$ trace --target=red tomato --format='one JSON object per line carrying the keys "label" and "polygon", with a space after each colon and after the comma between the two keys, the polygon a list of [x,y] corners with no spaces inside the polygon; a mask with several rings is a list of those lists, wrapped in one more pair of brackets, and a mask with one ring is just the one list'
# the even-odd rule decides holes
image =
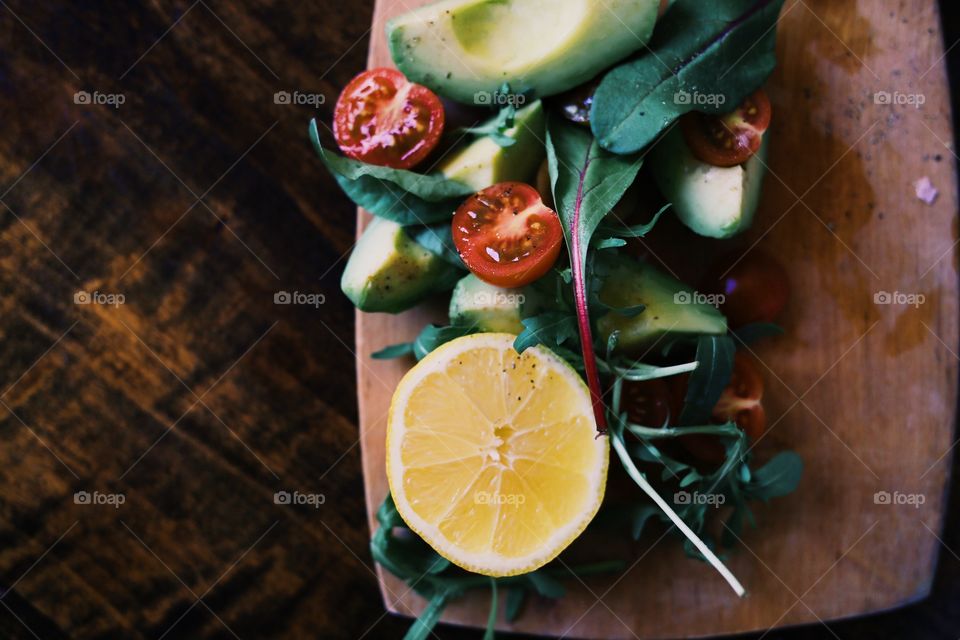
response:
{"label": "red tomato", "polygon": [[527,184],[516,182],[504,182],[488,187],[468,198],[455,212],[452,223],[453,240],[459,254],[470,271],[482,280],[493,285],[510,288],[522,286],[540,278],[551,268],[559,256],[563,235],[561,224],[556,212],[544,205],[538,191]]}
{"label": "red tomato", "polygon": [[747,97],[734,111],[721,116],[693,112],[683,115],[680,121],[681,129],[687,144],[695,156],[704,162],[721,167],[731,167],[743,163],[758,151],[761,145],[763,134],[769,126],[772,112],[768,97],[762,89]]}
{"label": "red tomato", "polygon": [[788,302],[790,293],[790,282],[786,271],[777,260],[759,250],[753,249],[745,255],[737,254],[722,260],[712,267],[708,274],[726,274],[722,280],[711,280],[709,275],[702,288],[706,292],[723,294],[724,300],[719,309],[727,316],[730,326],[734,328],[756,322],[773,322],[779,317]]}
{"label": "red tomato", "polygon": [[[746,433],[751,442],[756,441],[766,429],[766,416],[762,405],[763,381],[752,359],[745,352],[737,351],[735,355],[734,366],[730,382],[723,392],[712,413],[713,420],[720,423],[732,421]],[[717,466],[723,462],[725,457],[725,449],[720,439],[716,436],[701,434],[693,434],[678,438],[679,443],[696,459],[707,464]]]}
{"label": "red tomato", "polygon": [[752,358],[742,351],[737,351],[735,355],[733,371],[730,383],[724,390],[712,413],[714,419],[723,422],[734,421],[747,435],[751,441],[757,440],[766,429],[766,416],[762,405],[763,381]]}
{"label": "red tomato", "polygon": [[426,87],[409,82],[401,72],[387,68],[377,68],[360,73],[341,92],[334,110],[334,134],[340,149],[349,157],[368,163],[408,170],[423,160],[439,142],[444,126],[444,109],[438,97]]}
{"label": "red tomato", "polygon": [[653,428],[659,428],[665,425],[676,424],[682,406],[683,394],[678,392],[677,386],[663,379],[654,379],[645,381],[628,381],[623,384],[621,402],[630,422],[636,424]]}

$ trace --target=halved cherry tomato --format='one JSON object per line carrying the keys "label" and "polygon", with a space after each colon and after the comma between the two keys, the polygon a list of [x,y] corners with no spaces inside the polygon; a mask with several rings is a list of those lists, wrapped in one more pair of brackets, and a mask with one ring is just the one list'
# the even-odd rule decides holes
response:
{"label": "halved cherry tomato", "polygon": [[724,115],[713,115],[696,112],[689,113],[681,117],[680,126],[684,137],[693,154],[702,161],[715,166],[730,167],[743,163],[758,151],[761,145],[763,134],[769,126],[772,113],[770,101],[763,89],[759,89],[744,100],[734,111]]}
{"label": "halved cherry tomato", "polygon": [[766,429],[766,416],[762,405],[763,381],[752,358],[742,351],[735,352],[733,372],[730,383],[724,390],[712,413],[714,419],[722,422],[733,421],[753,441],[757,440]]}
{"label": "halved cherry tomato", "polygon": [[623,384],[622,391],[621,403],[628,416],[628,420],[632,423],[653,428],[657,428],[676,423],[683,403],[683,396],[678,386],[664,379],[660,378],[643,381],[628,381]]}
{"label": "halved cherry tomato", "polygon": [[708,275],[702,288],[706,293],[723,293],[724,299],[719,309],[727,316],[731,328],[735,328],[755,322],[773,322],[782,312],[788,301],[790,293],[790,283],[786,270],[776,259],[754,248],[745,255],[737,253],[720,260],[709,270],[708,274],[725,274],[722,280],[717,280]]}
{"label": "halved cherry tomato", "polygon": [[[740,429],[744,431],[752,442],[757,440],[764,433],[766,426],[766,416],[762,405],[763,387],[763,380],[752,358],[742,351],[736,351],[731,379],[712,412],[712,419],[718,423],[735,422]],[[701,434],[693,434],[677,438],[680,445],[696,459],[709,465],[719,465],[724,461],[725,451],[721,440],[716,436]],[[680,375],[667,380],[674,397],[684,398],[686,390],[686,379]]]}
{"label": "halved cherry tomato", "polygon": [[423,160],[439,142],[444,127],[445,113],[439,98],[429,88],[409,82],[401,72],[387,68],[377,68],[360,73],[341,92],[334,110],[334,134],[340,149],[349,157],[368,163],[400,169],[409,169]]}
{"label": "halved cherry tomato", "polygon": [[539,193],[532,186],[517,182],[504,182],[488,187],[468,198],[455,212],[452,223],[453,240],[459,254],[470,271],[482,280],[494,285],[509,288],[522,286],[540,278],[551,268],[559,256],[563,235],[561,224],[556,212],[544,205]]}

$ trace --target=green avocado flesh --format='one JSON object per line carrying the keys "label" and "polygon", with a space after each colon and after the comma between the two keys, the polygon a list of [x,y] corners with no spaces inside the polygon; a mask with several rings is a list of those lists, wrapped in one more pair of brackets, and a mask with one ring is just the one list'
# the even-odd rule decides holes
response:
{"label": "green avocado flesh", "polygon": [[461,102],[499,106],[497,92],[505,81],[513,93],[541,97],[556,94],[588,81],[604,69],[644,46],[651,35],[658,11],[659,0],[442,0],[391,19],[385,26],[393,62],[412,81],[424,84],[443,95]]}
{"label": "green avocado flesh", "polygon": [[514,126],[503,134],[515,141],[512,145],[501,147],[488,136],[480,137],[444,161],[439,168],[440,172],[448,178],[468,184],[478,191],[497,183],[507,181],[530,182],[545,155],[545,118],[542,105],[539,100],[517,111],[514,120]]}
{"label": "green avocado flesh", "polygon": [[364,231],[349,259],[341,280],[341,288],[358,309],[369,312],[386,312],[397,313],[413,306],[429,295],[450,288],[462,272],[455,267],[413,241],[398,223],[376,217]]}
{"label": "green avocado flesh", "polygon": [[640,313],[630,318],[613,310],[598,320],[598,327],[602,342],[606,341],[614,330],[620,331],[616,349],[628,353],[643,351],[665,335],[703,334],[720,335],[727,333],[727,319],[715,307],[700,300],[693,290],[680,281],[648,264],[625,259],[617,261],[606,278],[600,293],[600,299],[603,303],[618,308],[627,308],[642,304],[646,308]]}
{"label": "green avocado flesh", "polygon": [[727,238],[746,230],[751,224],[759,202],[766,161],[768,136],[764,136],[760,150],[744,164],[728,168],[716,167],[701,161],[693,155],[685,141],[679,127],[675,127],[650,151],[648,164],[662,193],[672,204],[678,218],[693,231],[706,237]]}
{"label": "green avocado flesh", "polygon": [[528,287],[508,289],[489,284],[479,279],[474,274],[469,274],[460,280],[454,288],[449,307],[449,316],[451,325],[473,327],[482,332],[498,332],[518,334],[524,330],[521,320],[535,311],[534,292]]}

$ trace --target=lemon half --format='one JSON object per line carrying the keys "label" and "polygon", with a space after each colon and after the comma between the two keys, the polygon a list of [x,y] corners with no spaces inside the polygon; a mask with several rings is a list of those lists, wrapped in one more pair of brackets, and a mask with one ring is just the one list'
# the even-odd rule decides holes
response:
{"label": "lemon half", "polygon": [[513,348],[514,335],[486,333],[457,338],[432,352],[403,377],[393,396],[388,419],[386,465],[389,484],[397,510],[408,526],[445,558],[470,571],[491,576],[509,576],[532,571],[552,560],[584,530],[602,503],[609,459],[609,439],[598,436],[588,390],[578,373],[563,360],[544,347],[530,348],[520,355]]}

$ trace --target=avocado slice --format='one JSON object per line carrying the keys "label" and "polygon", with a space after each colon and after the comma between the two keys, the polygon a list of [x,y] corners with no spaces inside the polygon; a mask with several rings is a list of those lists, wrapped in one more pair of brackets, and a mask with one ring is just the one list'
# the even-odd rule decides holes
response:
{"label": "avocado slice", "polygon": [[521,320],[536,312],[536,295],[530,286],[512,289],[498,287],[482,281],[473,274],[469,274],[460,280],[454,288],[450,302],[449,315],[451,325],[473,327],[482,332],[492,332],[518,334],[524,330]]}
{"label": "avocado slice", "polygon": [[662,193],[671,203],[679,219],[694,232],[707,237],[727,238],[743,231],[751,225],[759,201],[766,164],[768,135],[764,136],[760,150],[744,164],[727,168],[717,167],[703,162],[694,156],[685,141],[679,127],[674,127],[650,152],[649,166]]}
{"label": "avocado slice", "polygon": [[644,46],[649,39],[658,14],[659,0],[449,0],[441,0],[389,20],[386,29],[391,55],[395,64],[411,81],[424,84],[440,94],[461,102],[496,106],[507,97],[497,93],[504,82],[508,82],[513,93],[540,97],[556,94],[588,81],[604,69]]}
{"label": "avocado slice", "polygon": [[620,309],[642,305],[646,308],[640,313],[631,317],[612,310],[598,320],[598,330],[604,343],[613,331],[619,331],[617,350],[629,353],[639,352],[649,347],[666,335],[702,334],[721,335],[727,333],[727,320],[717,308],[700,300],[694,290],[680,281],[649,264],[623,259],[612,263],[599,295],[601,302]]}
{"label": "avocado slice", "polygon": [[412,240],[400,225],[392,221],[376,217],[364,231],[351,254],[341,280],[341,289],[358,309],[369,312],[384,312],[397,313],[413,306],[429,295],[451,288],[462,271]]}
{"label": "avocado slice", "polygon": [[545,155],[545,119],[542,103],[538,100],[516,112],[513,127],[503,134],[515,141],[511,146],[501,147],[488,136],[480,137],[444,161],[439,167],[440,172],[448,178],[468,184],[478,191],[497,183],[507,181],[529,182]]}

